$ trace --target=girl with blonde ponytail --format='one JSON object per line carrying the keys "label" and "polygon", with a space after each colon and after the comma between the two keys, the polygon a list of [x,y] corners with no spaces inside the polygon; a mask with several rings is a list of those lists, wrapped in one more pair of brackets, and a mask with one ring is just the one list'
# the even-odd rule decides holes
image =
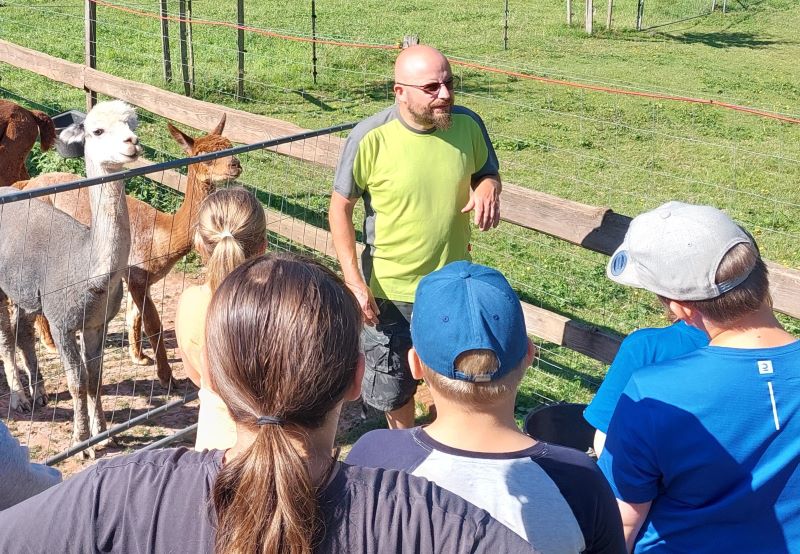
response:
{"label": "girl with blonde ponytail", "polygon": [[502,553],[534,552],[524,540],[479,509],[427,480],[397,471],[351,466],[338,461],[334,448],[338,419],[344,402],[359,398],[364,365],[360,351],[361,311],[357,301],[338,276],[316,262],[289,254],[270,254],[245,261],[223,280],[207,309],[206,346],[210,383],[228,407],[237,431],[235,444],[227,450],[194,451],[183,448],[147,451],[102,461],[66,482],[3,512],[0,522],[0,551],[63,552],[215,552],[219,554],[269,554],[439,552]]}
{"label": "girl with blonde ponytail", "polygon": [[215,448],[229,448],[235,443],[236,429],[226,407],[210,386],[208,374],[202,360],[206,314],[213,293],[228,274],[247,259],[263,253],[266,248],[266,221],[263,209],[256,197],[242,187],[218,190],[207,197],[201,205],[194,240],[195,248],[206,265],[206,281],[203,285],[189,287],[181,294],[176,313],[176,337],[187,375],[200,389],[200,404],[195,448],[199,450]]}

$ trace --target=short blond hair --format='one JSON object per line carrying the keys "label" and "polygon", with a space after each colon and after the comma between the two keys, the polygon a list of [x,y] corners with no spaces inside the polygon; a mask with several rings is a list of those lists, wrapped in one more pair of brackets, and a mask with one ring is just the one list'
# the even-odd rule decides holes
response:
{"label": "short blond hair", "polygon": [[[515,395],[528,365],[526,356],[518,366],[502,377],[494,381],[478,382],[447,378],[429,367],[420,359],[424,379],[429,386],[446,398],[455,402],[472,405],[481,405],[493,403],[510,394]],[[454,365],[459,372],[472,376],[476,376],[489,374],[497,370],[499,363],[495,353],[487,349],[476,349],[463,352],[456,359]]]}

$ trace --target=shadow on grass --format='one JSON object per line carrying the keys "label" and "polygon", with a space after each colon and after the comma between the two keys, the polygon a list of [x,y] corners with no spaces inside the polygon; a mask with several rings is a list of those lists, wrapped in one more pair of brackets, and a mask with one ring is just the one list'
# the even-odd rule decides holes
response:
{"label": "shadow on grass", "polygon": [[322,100],[304,90],[294,90],[293,92],[298,95],[304,100],[319,108],[324,111],[330,112],[331,111],[336,111],[336,109],[328,104]]}
{"label": "shadow on grass", "polygon": [[786,44],[790,41],[783,41],[761,37],[754,33],[744,32],[688,32],[679,34],[663,33],[657,33],[657,35],[671,41],[687,44],[702,44],[714,48],[738,48],[761,49],[782,44]]}

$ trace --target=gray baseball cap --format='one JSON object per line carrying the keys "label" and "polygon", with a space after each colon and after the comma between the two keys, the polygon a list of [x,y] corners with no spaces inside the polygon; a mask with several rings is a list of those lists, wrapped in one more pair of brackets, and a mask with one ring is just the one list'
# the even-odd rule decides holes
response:
{"label": "gray baseball cap", "polygon": [[618,283],[644,289],[670,299],[688,301],[707,300],[717,297],[741,284],[751,273],[755,264],[740,275],[716,284],[716,274],[721,261],[730,249],[741,243],[753,243],[749,235],[723,212],[711,206],[702,206],[673,201],[664,204],[654,210],[641,214],[633,219],[622,244],[611,257],[607,267],[607,277]]}

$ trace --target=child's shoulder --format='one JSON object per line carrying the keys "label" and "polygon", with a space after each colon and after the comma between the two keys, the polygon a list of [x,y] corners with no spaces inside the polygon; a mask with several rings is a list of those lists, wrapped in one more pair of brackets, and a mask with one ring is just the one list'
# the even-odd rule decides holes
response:
{"label": "child's shoulder", "polygon": [[183,306],[184,309],[196,306],[209,304],[212,296],[212,292],[207,284],[201,284],[197,285],[192,285],[185,288],[180,295],[179,306]]}
{"label": "child's shoulder", "polygon": [[211,300],[212,294],[209,286],[205,284],[193,285],[184,289],[179,298],[176,310],[176,318],[185,324],[190,318],[194,319],[196,315],[203,323],[205,319],[205,313]]}

